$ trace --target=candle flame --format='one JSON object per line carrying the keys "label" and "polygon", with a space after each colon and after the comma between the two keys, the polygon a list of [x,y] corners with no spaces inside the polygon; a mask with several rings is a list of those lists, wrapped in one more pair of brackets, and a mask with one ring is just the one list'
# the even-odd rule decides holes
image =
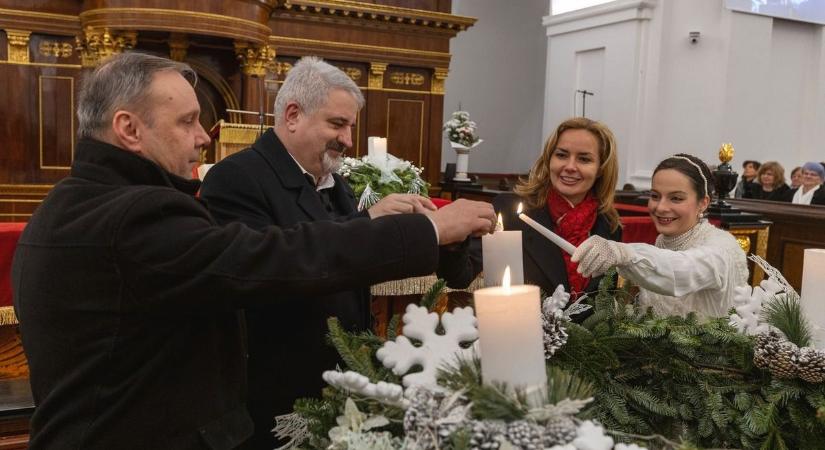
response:
{"label": "candle flame", "polygon": [[504,272],[502,279],[502,286],[503,288],[508,290],[510,289],[511,281],[510,267],[511,266],[507,265]]}
{"label": "candle flame", "polygon": [[523,211],[523,204],[524,203],[520,202],[517,209],[517,214],[521,214]]}
{"label": "candle flame", "polygon": [[503,219],[501,213],[498,214],[497,222],[495,227],[495,231],[503,231]]}

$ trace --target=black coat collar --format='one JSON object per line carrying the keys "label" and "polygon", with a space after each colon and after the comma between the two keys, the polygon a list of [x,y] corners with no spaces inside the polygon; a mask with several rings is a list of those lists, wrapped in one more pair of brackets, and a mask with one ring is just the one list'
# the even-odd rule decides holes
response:
{"label": "black coat collar", "polygon": [[[325,209],[314,186],[310,184],[300,167],[295,160],[289,153],[271,127],[253,144],[253,149],[261,156],[279,179],[284,188],[295,191],[297,196],[297,204],[314,220],[320,220],[329,219],[329,215]],[[331,193],[331,201],[344,205],[352,205],[352,212],[354,212],[354,195],[344,179],[337,174],[333,174],[335,184]]]}
{"label": "black coat collar", "polygon": [[80,178],[93,180],[104,184],[125,185],[155,185],[171,187],[193,196],[200,187],[200,182],[196,180],[188,180],[168,172],[152,161],[110,144],[92,139],[84,138],[78,142],[71,170],[71,176]]}

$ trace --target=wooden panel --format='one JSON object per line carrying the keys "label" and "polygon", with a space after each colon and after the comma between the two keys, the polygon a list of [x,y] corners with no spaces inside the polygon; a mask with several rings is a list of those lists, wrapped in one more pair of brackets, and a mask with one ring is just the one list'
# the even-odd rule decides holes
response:
{"label": "wooden panel", "polygon": [[801,281],[803,258],[803,252],[805,248],[825,248],[825,206],[793,205],[788,203],[754,200],[736,199],[728,201],[734,206],[745,211],[760,214],[772,222],[768,243],[766,260],[783,273],[794,288],[798,290],[801,288]]}
{"label": "wooden panel", "polygon": [[69,170],[73,159],[75,139],[74,106],[74,78],[65,76],[54,76],[40,75],[39,80],[38,98],[39,126],[39,169],[58,169]]}
{"label": "wooden panel", "polygon": [[426,101],[417,99],[388,98],[386,105],[386,133],[388,150],[396,156],[413,162],[419,166],[423,166],[424,138],[424,114]]}

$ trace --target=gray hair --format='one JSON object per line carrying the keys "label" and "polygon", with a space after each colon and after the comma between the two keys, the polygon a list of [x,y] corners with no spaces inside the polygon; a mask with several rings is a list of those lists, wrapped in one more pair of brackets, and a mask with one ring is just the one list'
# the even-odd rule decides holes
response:
{"label": "gray hair", "polygon": [[100,138],[102,133],[110,126],[114,113],[121,109],[128,109],[138,114],[151,125],[152,117],[148,110],[147,98],[150,94],[149,87],[156,73],[167,71],[173,71],[179,73],[194,86],[197,82],[196,72],[186,64],[147,54],[134,52],[128,52],[110,57],[85,78],[79,94],[77,110],[78,125],[77,138]]}
{"label": "gray hair", "polygon": [[274,108],[276,119],[276,124],[280,124],[283,120],[283,116],[288,103],[293,102],[297,103],[305,114],[310,114],[322,106],[327,100],[330,90],[341,89],[351,94],[355,99],[359,109],[363,107],[365,102],[363,95],[358,87],[349,76],[339,69],[316,57],[303,57],[290,69],[287,76],[276,97]]}

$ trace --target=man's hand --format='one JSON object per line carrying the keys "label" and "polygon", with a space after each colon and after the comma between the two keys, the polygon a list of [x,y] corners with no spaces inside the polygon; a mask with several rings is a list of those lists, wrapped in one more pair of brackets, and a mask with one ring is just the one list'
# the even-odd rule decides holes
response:
{"label": "man's hand", "polygon": [[469,234],[479,235],[493,232],[497,221],[494,209],[491,204],[484,202],[472,201],[464,199],[459,199],[435,211],[426,212],[436,226],[439,236],[439,246],[464,241]]}
{"label": "man's hand", "polygon": [[425,213],[429,211],[435,211],[437,208],[428,198],[414,194],[389,194],[367,210],[371,219],[387,215],[409,213]]}

